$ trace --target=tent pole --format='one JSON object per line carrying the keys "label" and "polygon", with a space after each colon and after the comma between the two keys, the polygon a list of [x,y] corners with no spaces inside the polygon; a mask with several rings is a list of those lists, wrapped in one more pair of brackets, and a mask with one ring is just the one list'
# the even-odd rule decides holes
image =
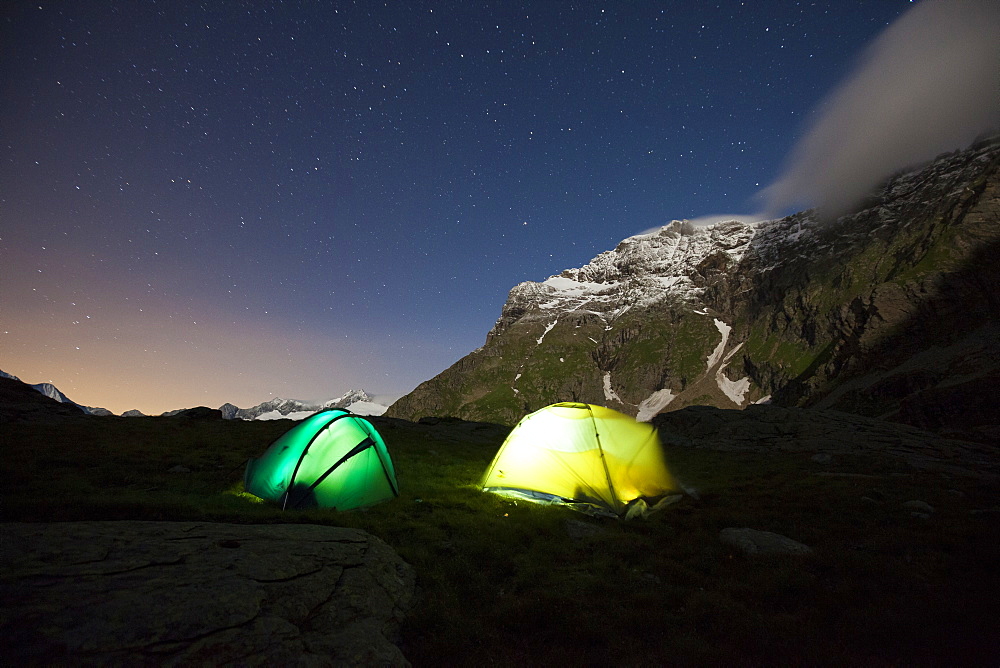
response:
{"label": "tent pole", "polygon": [[[328,429],[333,423],[342,418],[351,416],[353,415],[345,411],[341,414],[336,416],[316,431],[301,452],[294,468],[286,490],[282,510],[286,509],[289,496],[300,466],[309,449],[322,432]],[[339,409],[330,409],[330,413],[334,410],[341,410]]]}

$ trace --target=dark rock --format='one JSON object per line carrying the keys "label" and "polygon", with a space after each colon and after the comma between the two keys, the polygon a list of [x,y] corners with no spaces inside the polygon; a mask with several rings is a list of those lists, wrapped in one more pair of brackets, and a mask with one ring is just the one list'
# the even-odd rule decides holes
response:
{"label": "dark rock", "polygon": [[904,503],[902,506],[912,511],[923,513],[932,513],[936,510],[929,504],[920,500],[911,500]]}
{"label": "dark rock", "polygon": [[1000,371],[994,370],[986,375],[964,382],[950,384],[946,386],[922,388],[905,395],[894,418],[902,422],[933,431],[951,430],[955,434],[968,434],[979,428],[1000,425],[1000,411],[996,397],[996,389],[1000,384]]}
{"label": "dark rock", "polygon": [[393,640],[414,591],[414,571],[381,540],[355,529],[310,525],[245,525],[179,522],[122,521],[0,525],[0,630],[5,638],[0,653],[6,664],[169,665],[408,665]]}
{"label": "dark rock", "polygon": [[814,551],[808,546],[776,533],[748,528],[727,528],[720,531],[719,538],[722,543],[734,547],[747,555],[800,555],[809,554]]}
{"label": "dark rock", "polygon": [[443,418],[432,416],[425,416],[418,419],[418,424],[433,426],[437,425],[441,423]]}
{"label": "dark rock", "polygon": [[602,528],[592,523],[573,519],[565,520],[565,527],[568,535],[575,541],[582,541],[593,537],[603,532]]}
{"label": "dark rock", "polygon": [[[691,407],[658,415],[652,420],[667,447],[694,447],[727,451],[775,451],[812,453],[831,456],[850,455],[887,455],[912,467],[994,480],[1000,479],[1000,457],[996,446],[947,438],[903,424],[838,411],[780,407],[771,405],[754,405],[742,410],[727,410],[710,407]],[[853,472],[824,472],[820,475],[864,477],[863,473]]]}
{"label": "dark rock", "polygon": [[233,404],[227,402],[221,406],[219,410],[223,418],[229,420],[233,419],[237,417],[237,413],[241,410]]}

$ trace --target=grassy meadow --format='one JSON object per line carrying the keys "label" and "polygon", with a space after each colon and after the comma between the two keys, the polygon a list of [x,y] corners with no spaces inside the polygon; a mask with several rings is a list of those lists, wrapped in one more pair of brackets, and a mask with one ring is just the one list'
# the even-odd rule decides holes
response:
{"label": "grassy meadow", "polygon": [[[54,521],[96,519],[196,520],[253,523],[303,522],[358,527],[385,539],[417,571],[418,591],[398,644],[413,665],[694,665],[715,664],[910,665],[995,665],[1000,657],[1000,517],[997,484],[975,478],[917,471],[898,461],[860,456],[818,464],[802,453],[753,453],[670,447],[666,453],[673,472],[695,494],[648,517],[625,521],[591,517],[563,508],[513,501],[479,491],[476,484],[508,431],[504,427],[446,420],[430,425],[373,417],[397,468],[401,497],[364,511],[283,511],[242,492],[243,466],[295,423],[193,420],[180,418],[88,418],[49,425],[5,424],[0,432],[3,461],[0,512],[4,521]],[[720,543],[717,533],[728,526],[774,531],[812,546],[814,554],[794,557],[747,557]],[[918,499],[935,507],[928,517],[918,517],[903,503]]]}

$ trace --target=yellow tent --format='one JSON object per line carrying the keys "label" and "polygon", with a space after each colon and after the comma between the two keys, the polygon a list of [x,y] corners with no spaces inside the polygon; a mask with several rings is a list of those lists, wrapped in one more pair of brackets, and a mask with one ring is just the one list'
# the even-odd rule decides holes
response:
{"label": "yellow tent", "polygon": [[636,498],[658,496],[675,488],[664,461],[661,445],[655,428],[609,408],[581,403],[559,403],[548,406],[526,416],[517,424],[499,450],[482,481],[483,491],[521,493],[557,501],[595,504],[620,515],[627,504]]}

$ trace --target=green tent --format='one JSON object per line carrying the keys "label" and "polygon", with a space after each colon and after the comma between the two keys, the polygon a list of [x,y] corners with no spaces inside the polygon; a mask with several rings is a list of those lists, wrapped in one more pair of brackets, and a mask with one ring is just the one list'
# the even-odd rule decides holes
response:
{"label": "green tent", "polygon": [[283,508],[326,507],[345,510],[373,505],[398,496],[398,487],[392,462],[381,436],[367,420],[343,410],[333,409],[315,414],[305,419],[276,440],[261,457],[248,462],[244,479],[245,490],[259,497],[281,503]]}
{"label": "green tent", "polygon": [[522,418],[503,443],[481,482],[483,490],[541,501],[584,505],[621,515],[628,503],[640,497],[654,497],[676,489],[665,464],[661,445],[655,427],[605,407],[581,403],[552,404]]}

